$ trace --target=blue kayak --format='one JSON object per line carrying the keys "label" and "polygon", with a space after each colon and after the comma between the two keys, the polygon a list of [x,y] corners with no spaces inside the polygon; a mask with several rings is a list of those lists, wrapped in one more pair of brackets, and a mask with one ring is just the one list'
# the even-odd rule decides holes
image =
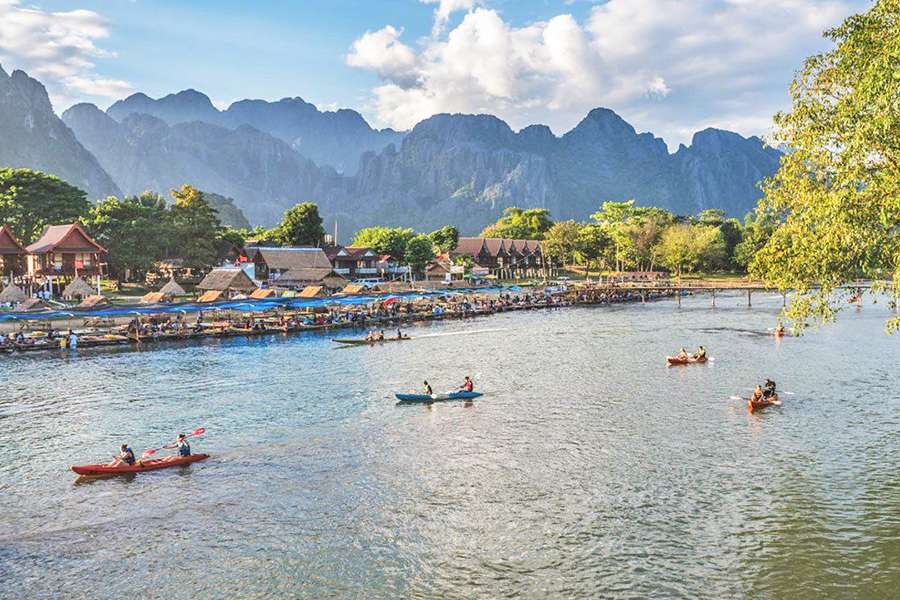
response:
{"label": "blue kayak", "polygon": [[425,394],[409,393],[395,393],[396,398],[402,402],[419,402],[426,403],[438,401],[457,400],[473,399],[484,395],[479,392],[471,392],[460,390],[456,391],[429,395]]}

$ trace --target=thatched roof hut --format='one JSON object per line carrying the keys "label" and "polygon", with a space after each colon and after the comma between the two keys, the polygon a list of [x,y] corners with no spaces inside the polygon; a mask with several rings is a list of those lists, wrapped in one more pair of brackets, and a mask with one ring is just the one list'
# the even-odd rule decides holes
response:
{"label": "thatched roof hut", "polygon": [[187,295],[186,291],[172,277],[159,291],[163,298],[172,298]]}
{"label": "thatched roof hut", "polygon": [[10,284],[0,292],[0,303],[9,303],[25,301],[28,297],[23,290],[14,284]]}
{"label": "thatched roof hut", "polygon": [[76,298],[83,299],[94,294],[95,290],[80,277],[75,277],[71,283],[63,290],[63,297],[67,299],[72,299]]}
{"label": "thatched roof hut", "polygon": [[93,308],[100,306],[109,305],[109,300],[104,296],[94,294],[96,295],[90,295],[81,302],[81,303],[76,307],[80,309]]}
{"label": "thatched roof hut", "polygon": [[198,289],[209,291],[251,292],[257,288],[256,284],[253,282],[243,269],[234,267],[220,267],[212,270],[198,285]]}
{"label": "thatched roof hut", "polygon": [[357,295],[366,293],[368,291],[365,285],[352,283],[347,285],[342,289],[341,293],[348,295]]}
{"label": "thatched roof hut", "polygon": [[26,311],[31,310],[42,309],[48,307],[48,304],[43,300],[39,298],[33,297],[25,300],[16,306],[15,309],[18,311]]}
{"label": "thatched roof hut", "polygon": [[248,296],[252,299],[265,299],[270,297],[277,296],[276,290],[269,288],[260,288],[255,290]]}
{"label": "thatched roof hut", "polygon": [[325,290],[323,286],[306,286],[299,294],[299,298],[311,298],[322,297],[326,295]]}
{"label": "thatched roof hut", "polygon": [[208,303],[217,301],[222,298],[223,292],[219,290],[210,290],[203,293],[197,300],[197,302],[202,303]]}
{"label": "thatched roof hut", "polygon": [[150,292],[141,297],[140,302],[144,304],[153,304],[162,302],[165,298],[161,292]]}

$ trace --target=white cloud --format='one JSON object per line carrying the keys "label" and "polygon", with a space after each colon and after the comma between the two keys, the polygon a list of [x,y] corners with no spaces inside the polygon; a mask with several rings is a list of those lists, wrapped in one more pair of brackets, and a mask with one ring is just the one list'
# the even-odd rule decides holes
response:
{"label": "white cloud", "polygon": [[436,4],[439,6],[435,9],[434,16],[434,23],[432,33],[433,37],[439,35],[446,26],[452,13],[464,10],[468,11],[472,10],[475,4],[475,0],[419,0],[425,4]]}
{"label": "white cloud", "polygon": [[517,27],[506,22],[498,12],[464,0],[421,0],[438,4],[434,22],[444,24],[454,10],[467,10],[460,23],[448,31],[419,41],[414,48],[401,42],[402,31],[390,26],[357,39],[346,62],[373,71],[384,81],[372,90],[374,111],[379,122],[404,129],[437,112],[492,112],[518,128],[534,122],[548,123],[558,134],[574,126],[591,108],[607,105],[642,130],[651,130],[673,143],[689,141],[688,125],[696,130],[711,126],[733,129],[745,134],[765,134],[774,112],[787,106],[789,81],[805,56],[827,47],[820,34],[850,14],[868,8],[867,0],[613,0],[594,7],[583,23],[567,14]]}
{"label": "white cloud", "polygon": [[372,70],[382,78],[411,84],[413,80],[408,80],[407,75],[415,74],[416,56],[413,50],[398,40],[403,31],[389,25],[377,31],[365,33],[352,44],[351,52],[346,56],[346,61],[349,65]]}
{"label": "white cloud", "polygon": [[132,88],[127,82],[97,75],[93,60],[114,56],[94,43],[109,36],[108,22],[99,14],[86,10],[75,10],[63,12],[50,12],[24,6],[17,0],[0,0],[0,62],[6,70],[21,69],[43,82],[55,104],[61,106],[71,103],[74,99],[88,96],[98,98],[119,98],[131,92]]}

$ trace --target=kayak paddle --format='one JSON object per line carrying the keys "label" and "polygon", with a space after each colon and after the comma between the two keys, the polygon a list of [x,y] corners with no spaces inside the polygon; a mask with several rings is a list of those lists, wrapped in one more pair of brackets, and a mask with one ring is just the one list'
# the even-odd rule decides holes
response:
{"label": "kayak paddle", "polygon": [[[197,437],[205,433],[205,427],[199,427],[194,431],[186,435],[185,437]],[[155,454],[159,449],[147,449],[142,453],[141,458]]]}

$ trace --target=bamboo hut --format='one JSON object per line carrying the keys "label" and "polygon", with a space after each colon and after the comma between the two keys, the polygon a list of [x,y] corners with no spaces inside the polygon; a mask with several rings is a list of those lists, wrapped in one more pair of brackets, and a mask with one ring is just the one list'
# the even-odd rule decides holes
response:
{"label": "bamboo hut", "polygon": [[28,297],[22,289],[12,283],[0,292],[0,303],[16,303],[25,301]]}
{"label": "bamboo hut", "polygon": [[164,301],[164,295],[160,292],[150,292],[141,297],[140,303],[144,304],[152,304],[159,303]]}
{"label": "bamboo hut", "polygon": [[197,302],[202,303],[208,303],[217,301],[222,299],[223,292],[218,290],[210,290],[203,293],[197,300]]}
{"label": "bamboo hut", "polygon": [[93,288],[82,279],[76,276],[70,284],[66,286],[63,292],[63,297],[66,299],[71,300],[76,298],[81,299],[87,298],[95,293]]}
{"label": "bamboo hut", "polygon": [[368,291],[365,285],[352,283],[347,285],[342,289],[341,294],[348,295],[358,295],[366,293]]}
{"label": "bamboo hut", "polygon": [[226,267],[220,267],[212,270],[200,283],[197,287],[205,292],[214,291],[218,291],[222,295],[229,297],[244,292],[248,293],[257,289],[257,286],[242,268]]}
{"label": "bamboo hut", "polygon": [[187,295],[186,291],[173,278],[168,281],[159,291],[163,298],[168,299]]}
{"label": "bamboo hut", "polygon": [[16,306],[16,311],[25,311],[42,309],[48,307],[48,304],[43,300],[39,298],[33,297],[25,300]]}

